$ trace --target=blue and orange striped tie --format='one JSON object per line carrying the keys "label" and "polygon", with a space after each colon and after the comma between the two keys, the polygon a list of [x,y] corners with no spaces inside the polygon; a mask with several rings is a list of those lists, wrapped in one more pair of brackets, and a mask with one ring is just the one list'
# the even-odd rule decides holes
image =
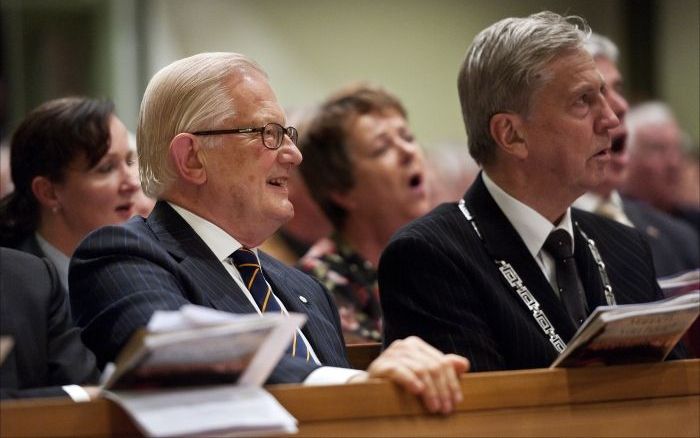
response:
{"label": "blue and orange striped tie", "polygon": [[[281,313],[282,310],[268,283],[265,279],[257,257],[253,251],[247,248],[240,248],[230,256],[235,266],[241,275],[243,281],[253,297],[261,312],[274,312]],[[309,351],[297,328],[293,341],[287,351],[293,356],[303,358],[308,362],[311,356]]]}

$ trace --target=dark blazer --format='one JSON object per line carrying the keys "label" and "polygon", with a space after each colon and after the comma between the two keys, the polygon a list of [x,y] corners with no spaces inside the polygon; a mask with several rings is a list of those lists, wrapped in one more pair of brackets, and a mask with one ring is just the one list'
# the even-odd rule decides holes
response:
{"label": "dark blazer", "polygon": [[634,226],[646,236],[651,248],[656,272],[659,277],[668,276],[700,267],[700,244],[698,231],[686,223],[651,207],[641,202],[630,199],[623,198],[623,210]]}
{"label": "dark blazer", "polygon": [[[158,202],[149,218],[134,217],[124,225],[104,227],[89,235],[80,245],[72,258],[69,277],[72,307],[75,321],[82,329],[82,338],[86,345],[95,352],[100,367],[114,359],[133,333],[146,324],[155,310],[177,310],[184,304],[190,303],[235,313],[253,313],[255,309],[216,257],[189,225],[166,202]],[[348,367],[337,311],[328,294],[319,283],[299,271],[288,267],[266,254],[259,252],[264,273],[273,290],[289,311],[307,314],[308,320],[303,331],[323,365]],[[285,356],[273,372],[267,383],[300,382],[317,367],[302,360]]]}
{"label": "dark blazer", "polygon": [[14,245],[10,245],[9,247],[25,252],[29,253],[41,258],[46,257],[46,255],[40,247],[38,242],[34,233],[31,233],[24,238],[19,241]]}
{"label": "dark blazer", "polygon": [[73,326],[69,313],[68,302],[53,265],[47,260],[7,248],[0,248],[0,332],[3,336],[10,335],[14,340],[14,347],[0,368],[1,397],[26,397],[67,396],[60,386],[70,384],[93,384],[97,382],[98,374],[94,356],[81,342],[79,329]]}
{"label": "dark blazer", "polygon": [[[419,336],[443,352],[457,353],[468,358],[474,371],[549,367],[558,354],[521,300],[507,284],[498,270],[494,260],[505,260],[513,266],[537,300],[560,336],[566,343],[576,331],[565,309],[519,235],[490,195],[480,176],[465,195],[465,201],[484,238],[483,244],[456,204],[443,204],[427,215],[407,225],[395,235],[381,257],[379,268],[379,282],[384,319],[385,343],[411,335]],[[648,245],[639,232],[631,228],[580,210],[572,209],[572,218],[596,244],[605,263],[614,293],[619,304],[653,301],[661,298]],[[588,308],[606,304],[601,279],[589,249],[580,232],[575,232],[575,257],[581,280],[586,291]]]}

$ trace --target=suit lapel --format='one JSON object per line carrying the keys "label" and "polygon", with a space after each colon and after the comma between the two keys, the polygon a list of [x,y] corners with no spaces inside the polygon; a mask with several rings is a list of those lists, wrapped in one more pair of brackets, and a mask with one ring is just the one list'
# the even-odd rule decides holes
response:
{"label": "suit lapel", "polygon": [[572,209],[572,219],[574,222],[574,256],[581,281],[585,292],[588,305],[589,314],[597,306],[606,304],[602,280],[596,263],[585,239],[578,228],[577,213],[576,209]]}
{"label": "suit lapel", "polygon": [[190,289],[202,293],[192,301],[196,304],[205,304],[219,310],[238,313],[251,313],[256,311],[250,302],[214,254],[187,223],[170,205],[163,201],[158,201],[148,219],[148,223],[154,233],[168,252],[177,260],[190,283]]}
{"label": "suit lapel", "polygon": [[[537,263],[528,250],[522,239],[490,194],[489,194],[480,175],[466,194],[464,199],[483,237],[486,250],[494,260],[502,260],[511,264],[521,278],[524,284],[538,301],[543,311],[553,325],[556,331],[565,341],[569,340],[575,331],[574,327],[564,307]],[[515,295],[515,291],[509,286],[494,264],[494,270],[502,283]],[[526,312],[530,312],[520,298],[516,296],[518,302]],[[537,324],[533,317],[532,323]]]}

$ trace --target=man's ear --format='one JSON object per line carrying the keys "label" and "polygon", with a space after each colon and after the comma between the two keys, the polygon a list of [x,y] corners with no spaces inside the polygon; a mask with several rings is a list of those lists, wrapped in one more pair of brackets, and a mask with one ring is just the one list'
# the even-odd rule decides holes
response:
{"label": "man's ear", "polygon": [[32,179],[31,186],[32,193],[33,193],[39,204],[56,212],[61,206],[58,196],[56,192],[56,185],[44,176],[37,176]]}
{"label": "man's ear", "polygon": [[173,138],[170,144],[169,149],[170,157],[179,176],[184,180],[190,183],[198,185],[206,182],[207,178],[202,147],[200,143],[193,135],[186,133],[180,133]]}
{"label": "man's ear", "polygon": [[528,154],[527,143],[522,131],[523,125],[520,115],[512,113],[497,113],[490,118],[490,132],[492,137],[498,145],[501,150],[505,153],[520,159],[525,159]]}

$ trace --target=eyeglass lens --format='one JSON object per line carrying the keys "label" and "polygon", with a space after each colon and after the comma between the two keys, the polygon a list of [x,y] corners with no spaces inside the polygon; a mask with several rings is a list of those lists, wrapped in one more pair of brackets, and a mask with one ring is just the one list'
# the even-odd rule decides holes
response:
{"label": "eyeglass lens", "polygon": [[274,123],[269,123],[264,127],[263,134],[263,139],[264,143],[268,148],[277,149],[282,145],[285,133],[289,136],[293,143],[296,144],[298,135],[297,130],[293,127],[285,128],[278,124]]}

